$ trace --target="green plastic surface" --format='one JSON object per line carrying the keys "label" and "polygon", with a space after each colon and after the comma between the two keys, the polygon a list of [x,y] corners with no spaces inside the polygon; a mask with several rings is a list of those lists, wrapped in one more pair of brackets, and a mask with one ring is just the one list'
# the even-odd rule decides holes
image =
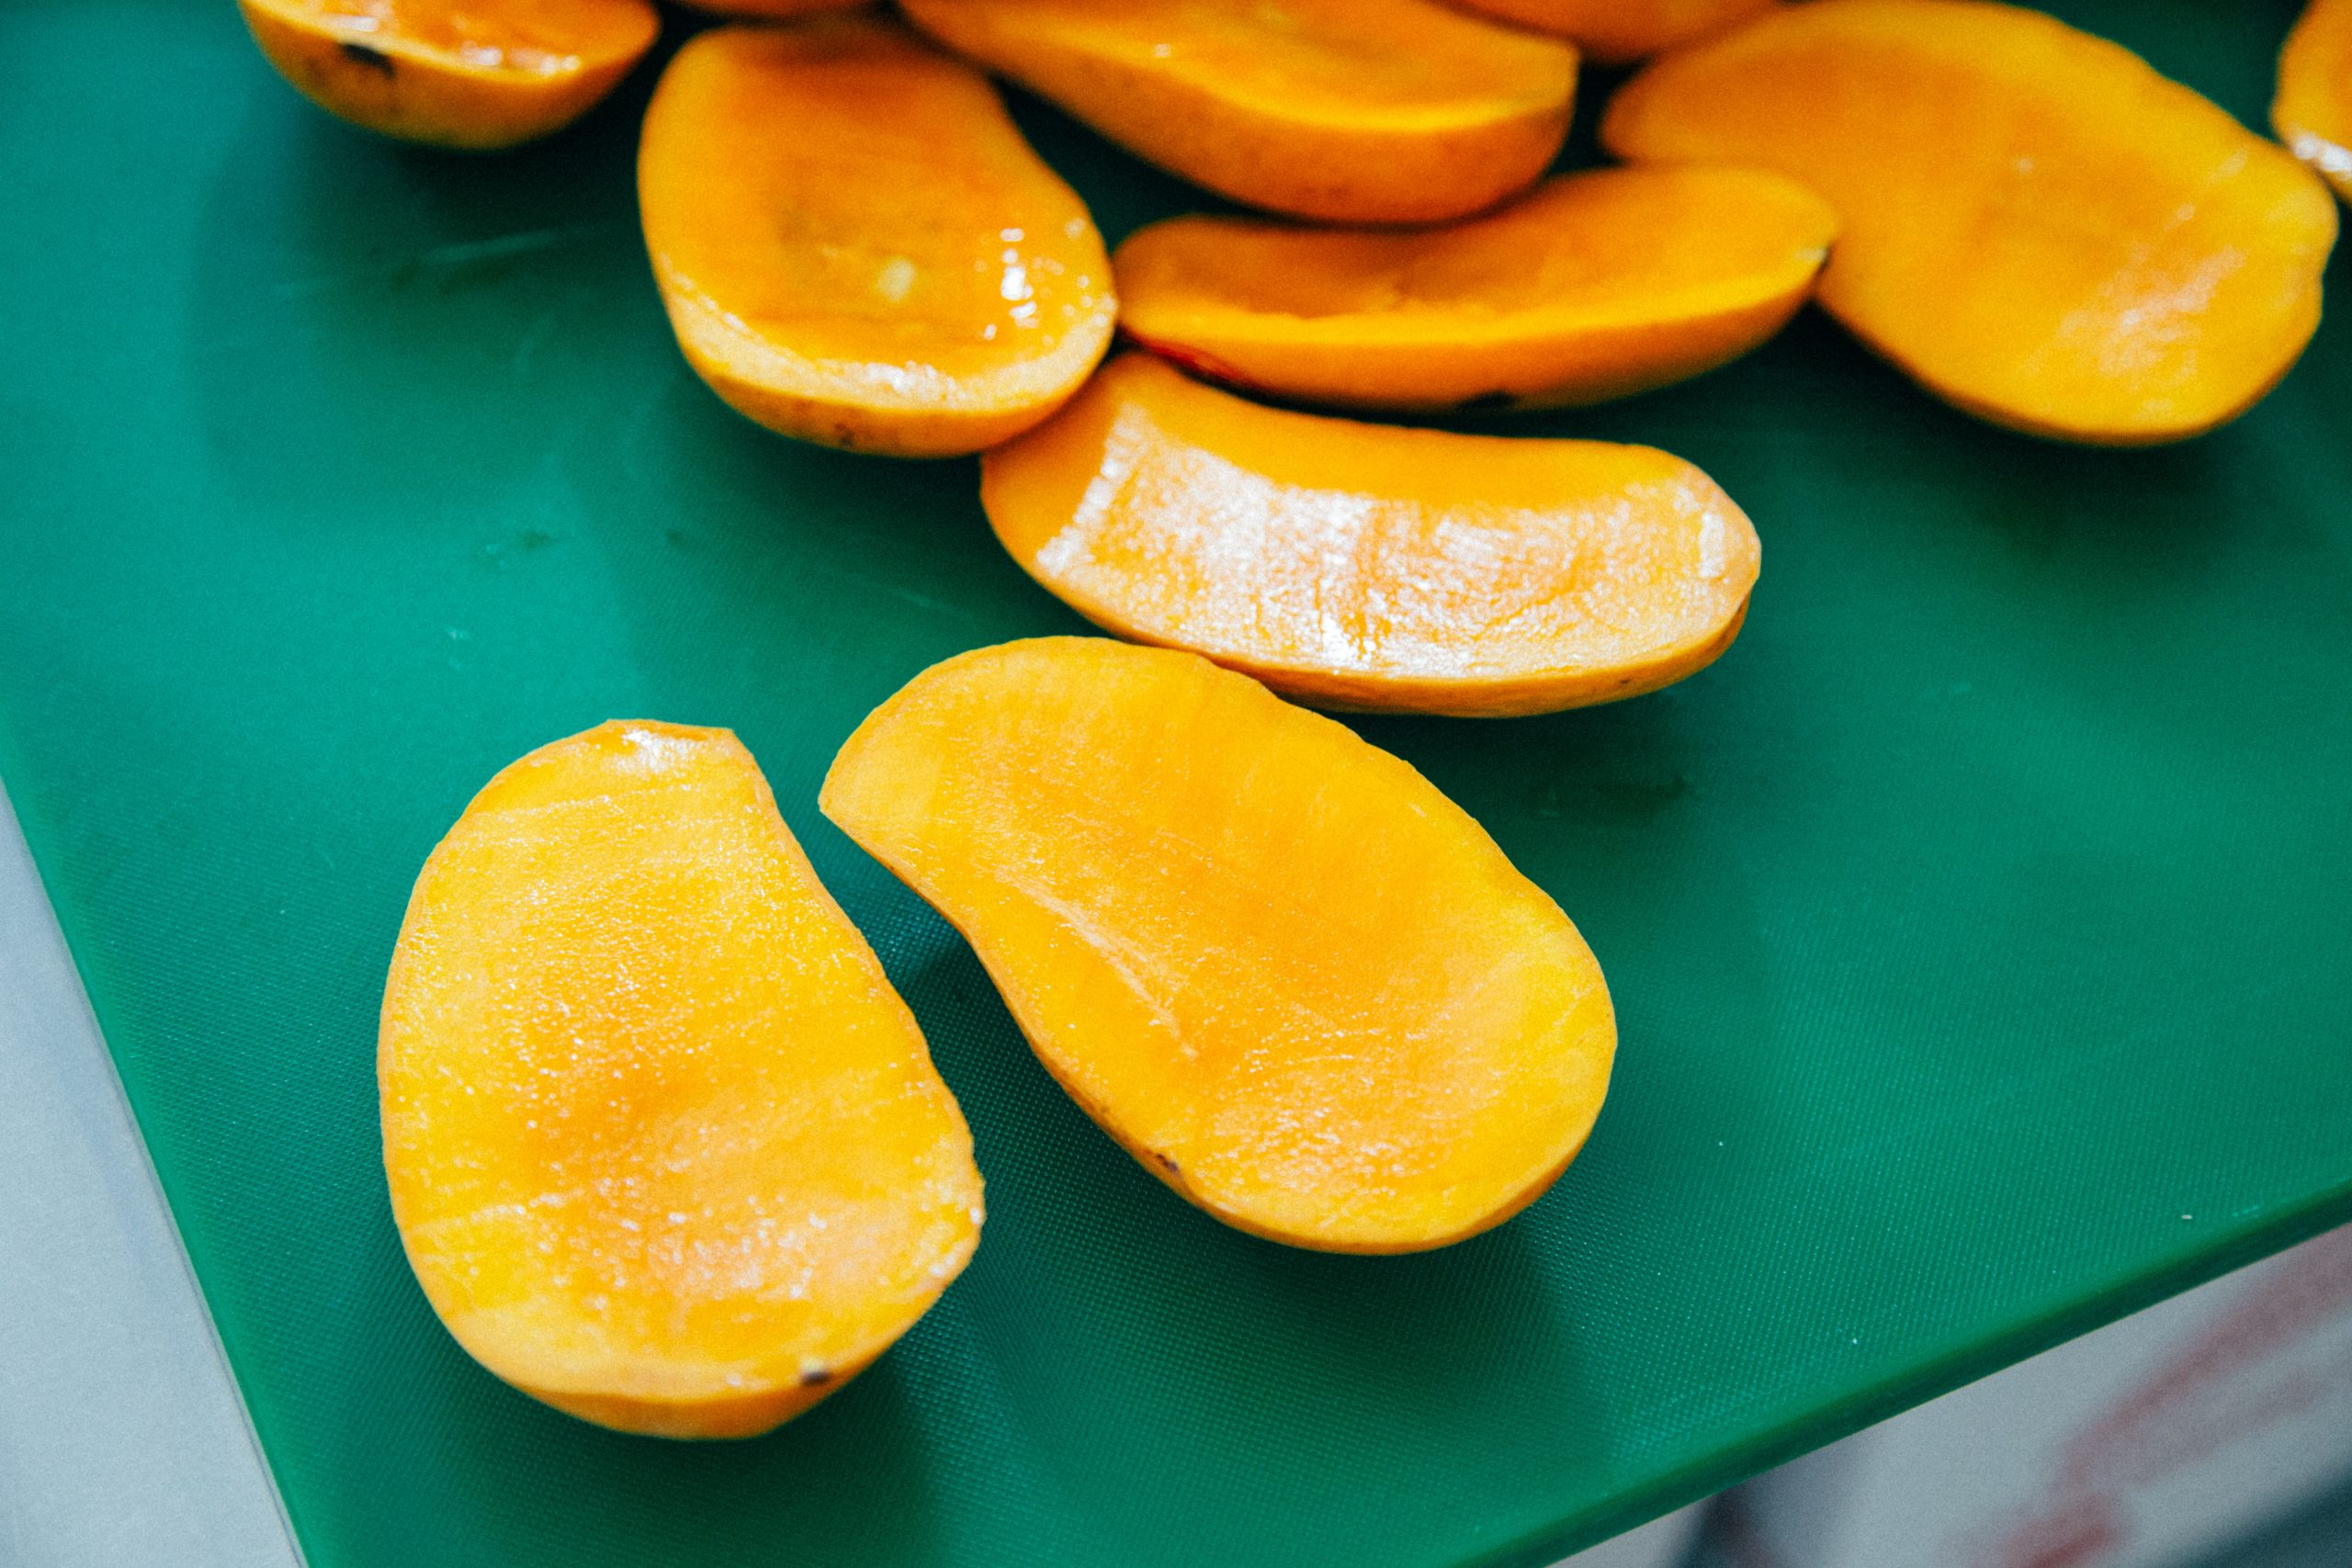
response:
{"label": "green plastic surface", "polygon": [[[820,773],[858,717],[923,666],[970,646],[1079,626],[1002,557],[978,513],[971,462],[904,465],[795,446],[732,416],[687,373],[668,335],[635,231],[630,157],[649,72],[571,135],[501,160],[399,149],[328,120],[269,73],[224,3],[12,0],[0,14],[0,761],[305,1547],[316,1568],[1109,1565],[1536,1563],[2352,1213],[2352,314],[2338,313],[2281,389],[2239,425],[2173,450],[2098,454],[2002,434],[1933,402],[1812,313],[1749,361],[1686,387],[1589,412],[1464,424],[1650,441],[1697,460],[1753,513],[1767,549],[1747,630],[1719,665],[1659,696],[1529,722],[1357,721],[1460,800],[1577,920],[1608,970],[1623,1029],[1617,1081],[1590,1146],[1554,1191],[1501,1231],[1437,1254],[1394,1259],[1309,1256],[1236,1235],[1181,1203],[1100,1134],[1036,1066],[964,944],[815,812]],[[975,1129],[990,1214],[975,1264],[910,1337],[838,1397],[764,1440],[702,1447],[614,1436],[539,1407],[473,1367],[435,1324],[401,1258],[379,1171],[371,1053],[380,983],[413,874],[476,787],[524,750],[616,715],[733,726],[764,764],[787,819],[908,997]],[[2259,123],[2288,6],[2113,0],[2062,7]],[[1020,118],[1117,234],[1195,198],[1035,104]]]}

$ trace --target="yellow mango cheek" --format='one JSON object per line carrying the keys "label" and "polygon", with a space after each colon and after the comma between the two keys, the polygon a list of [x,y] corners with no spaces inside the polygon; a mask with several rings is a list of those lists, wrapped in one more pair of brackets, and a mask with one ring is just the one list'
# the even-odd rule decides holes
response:
{"label": "yellow mango cheek", "polygon": [[1836,213],[1806,188],[1765,171],[1693,166],[1608,169],[1554,178],[1494,213],[1455,225],[1424,230],[1322,230],[1234,219],[1187,216],[1149,226],[1130,236],[1114,257],[1125,333],[1154,351],[1204,376],[1295,400],[1374,410],[1587,404],[1665,385],[1720,366],[1772,336],[1806,300],[1837,231]]}
{"label": "yellow mango cheek", "polygon": [[1753,17],[1781,0],[1455,0],[1472,9],[1522,26],[1568,38],[1597,63],[1623,63],[1681,46]]}
{"label": "yellow mango cheek", "polygon": [[1745,164],[1772,169],[1811,187],[1836,208],[1844,227],[1818,289],[1823,306],[1877,351],[1951,403],[1995,423],[2050,437],[2104,445],[2143,445],[2190,437],[2237,416],[2269,390],[2298,358],[2319,321],[2322,275],[2336,232],[2336,211],[2324,186],[2284,152],[2125,50],[2033,11],[1975,0],[1826,0],[1790,7],[1653,62],[1613,98],[1601,127],[1605,146],[1633,162]]}
{"label": "yellow mango cheek", "polygon": [[2312,0],[2283,46],[2271,120],[2281,140],[2296,156],[2324,177],[2346,201],[2352,201],[2352,0]]}
{"label": "yellow mango cheek", "polygon": [[1108,1133],[1171,1189],[1229,1224],[1283,1242],[1337,1252],[1401,1252],[1442,1246],[1498,1224],[1543,1191],[1580,1149],[1603,1100],[1614,1046],[1614,1021],[1598,964],[1564,913],[1514,868],[1479,827],[1406,763],[1252,682],[1189,654],[1089,638],[1046,638],[976,650],[926,671],[867,718],[838,755],[820,798],[825,813],[942,911],[969,939],[1043,1064]]}
{"label": "yellow mango cheek", "polygon": [[1201,186],[1255,207],[1332,222],[1432,223],[1476,213],[1534,181],[1558,151],[1567,128],[1578,62],[1573,47],[1428,0],[904,0],[908,18],[960,54],[1022,83],[1138,154]]}
{"label": "yellow mango cheek", "polygon": [[641,722],[609,724],[532,752],[489,784],[431,857],[414,890],[387,985],[379,1054],[385,1159],[395,1219],[419,1282],[453,1335],[486,1368],[537,1398],[605,1426],[672,1436],[726,1437],[763,1431],[838,1387],[912,1325],[971,1256],[981,1217],[980,1184],[963,1117],[871,952],[813,875],[749,755],[729,732]]}
{"label": "yellow mango cheek", "polygon": [[1268,409],[1191,381],[1146,355],[1115,360],[1053,422],[984,458],[982,501],[1001,540],[1028,572],[1089,618],[1125,637],[1200,652],[1284,692],[1325,705],[1482,716],[1525,714],[1629,697],[1677,681],[1715,660],[1736,636],[1759,570],[1760,546],[1746,514],[1696,467],[1654,448],[1581,441],[1496,439],[1365,423]]}
{"label": "yellow mango cheek", "polygon": [[544,136],[568,124],[603,98],[649,49],[660,30],[658,15],[648,0],[239,0],[246,23],[266,57],[295,86],[328,111],[381,133],[410,141],[464,149],[495,150]]}
{"label": "yellow mango cheek", "polygon": [[891,24],[865,17],[817,17],[793,25],[714,28],[685,45],[667,68],[647,112],[639,156],[639,191],[646,243],[672,324],[689,364],[722,399],[752,420],[794,437],[886,455],[930,457],[978,452],[1044,420],[1084,381],[1109,345],[1115,312],[1108,255],[1083,203],[1023,142],[986,79]]}

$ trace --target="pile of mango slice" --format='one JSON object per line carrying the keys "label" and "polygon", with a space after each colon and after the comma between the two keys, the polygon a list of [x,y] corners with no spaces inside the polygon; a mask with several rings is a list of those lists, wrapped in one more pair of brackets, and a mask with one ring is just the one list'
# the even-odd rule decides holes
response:
{"label": "pile of mango slice", "polygon": [[[981,458],[981,504],[1004,548],[1043,587],[1118,638],[1050,637],[971,651],[915,677],[842,748],[820,808],[967,936],[1046,1070],[1147,1171],[1222,1222],[1293,1246],[1384,1253],[1445,1246],[1509,1219],[1573,1160],[1601,1108],[1616,1039],[1607,987],[1577,929],[1469,818],[1407,764],[1276,693],[1328,707],[1490,716],[1541,713],[1648,693],[1706,667],[1738,634],[1761,563],[1750,520],[1690,463],[1638,445],[1469,435],[1331,415],[1590,404],[1703,374],[1758,346],[1810,299],[1936,397],[1989,422],[2052,440],[2132,446],[2195,437],[2245,412],[2289,371],[2312,336],[2352,164],[2352,0],[2313,0],[2283,50],[2271,142],[2123,49],[2029,9],[1967,0],[900,0],[896,16],[833,0],[701,0],[722,16],[670,58],[644,118],[637,176],[651,270],[686,361],[733,409],[786,435],[879,456]],[[419,1281],[462,1346],[514,1386],[591,1421],[682,1437],[763,1431],[835,1389],[910,1326],[972,1256],[983,1208],[969,1133],[909,1012],[786,829],[755,763],[731,733],[646,722],[610,723],[515,761],[469,806],[417,882],[385,998],[379,1064],[393,1211]],[[505,147],[560,130],[607,94],[657,40],[651,0],[240,0],[262,51],[317,103],[382,133],[462,149]],[[1023,140],[989,75],[1015,81],[1153,164],[1244,209],[1148,225],[1110,254],[1084,203]],[[1585,60],[1641,65],[1600,119],[1612,167],[1554,175]]]}

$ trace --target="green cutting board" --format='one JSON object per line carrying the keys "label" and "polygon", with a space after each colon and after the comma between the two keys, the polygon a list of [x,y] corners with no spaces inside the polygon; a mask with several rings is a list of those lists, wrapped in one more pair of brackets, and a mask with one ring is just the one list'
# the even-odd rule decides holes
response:
{"label": "green cutting board", "polygon": [[[1430,1256],[1361,1259],[1283,1250],[1186,1208],[1097,1132],[1036,1066],[966,946],[815,812],[820,773],[857,718],[924,665],[977,644],[1080,627],[993,544],[966,462],[897,464],[792,445],[729,414],[684,368],[663,323],[635,230],[630,157],[648,74],[554,144],[494,160],[400,149],[330,121],[275,79],[219,0],[7,0],[0,34],[0,771],[14,795],[302,1542],[315,1568],[1389,1565],[1534,1564],[2352,1214],[2352,316],[2332,320],[2286,385],[2240,424],[2180,448],[2113,455],[2037,444],[1978,425],[1917,392],[1815,315],[1729,371],[1609,409],[1463,426],[1655,442],[1702,465],[1754,515],[1766,568],[1741,641],[1693,681],[1623,705],[1526,721],[1356,720],[1464,804],[1577,919],[1607,969],[1623,1023],[1617,1081],[1589,1149],[1553,1192],[1499,1232]],[[437,1326],[401,1258],[379,1170],[372,1063],[378,993],[413,874],[474,789],[518,752],[609,716],[733,726],[765,766],[787,820],[903,989],[974,1126],[990,1215],[975,1264],[907,1340],[835,1399],[763,1440],[700,1447],[615,1436],[541,1408],[478,1371]],[[2088,0],[2064,8],[2259,123],[2287,5]],[[1196,198],[1035,104],[1017,112],[1114,235]]]}

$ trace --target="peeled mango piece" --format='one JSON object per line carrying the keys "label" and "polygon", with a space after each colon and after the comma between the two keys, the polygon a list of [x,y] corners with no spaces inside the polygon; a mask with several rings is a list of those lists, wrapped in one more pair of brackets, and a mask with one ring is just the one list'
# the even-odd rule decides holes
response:
{"label": "peeled mango piece", "polygon": [[684,355],[714,391],[741,413],[788,436],[902,457],[966,455],[1004,440],[1046,417],[1082,383],[1110,344],[1115,314],[1109,259],[1084,203],[1026,144],[986,78],[881,18],[821,15],[782,25],[716,27],[687,42],[667,67],[645,117],[639,158],[639,206],[654,274]]}
{"label": "peeled mango piece", "polygon": [[373,130],[407,141],[471,150],[498,150],[551,133],[578,118],[608,94],[657,39],[660,17],[649,0],[239,0],[243,17],[262,52],[287,80],[322,108]]}
{"label": "peeled mango piece", "polygon": [[1709,33],[1720,31],[1775,5],[1779,0],[1455,0],[1466,7],[1527,28],[1568,38],[1591,60],[1603,64],[1623,63],[1690,42]]}
{"label": "peeled mango piece", "polygon": [[1271,210],[1337,222],[1412,223],[1445,220],[1477,211],[1536,179],[1560,148],[1569,122],[1578,61],[1573,47],[1426,0],[901,0],[908,17],[953,50],[1026,85],[1143,157],[1212,191]]}
{"label": "peeled mango piece", "polygon": [[1297,697],[1330,706],[1495,716],[1532,714],[1639,695],[1690,675],[1719,657],[1738,634],[1760,566],[1760,542],[1743,511],[1696,466],[1657,448],[1591,441],[1501,438],[1405,428],[1270,409],[1193,381],[1144,354],[1114,360],[1052,422],[983,458],[982,502],[1001,543],[1030,575],[1095,623],[1129,638],[1195,650]]}
{"label": "peeled mango piece", "polygon": [[616,721],[537,750],[495,776],[427,861],[410,902],[384,996],[379,1060],[384,1152],[394,1216],[411,1264],[433,1307],[467,1352],[503,1380],[560,1409],[620,1430],[679,1437],[736,1437],[765,1431],[840,1387],[914,1324],[972,1256],[982,1217],[980,1182],[961,1111],[932,1066],[922,1033],[863,939],[815,877],[748,751],[726,730]]}
{"label": "peeled mango piece", "polygon": [[2272,121],[2281,140],[2295,155],[2324,177],[2342,198],[2352,203],[2352,0],[2312,0],[2288,38],[2281,53]]}
{"label": "peeled mango piece", "polygon": [[1498,210],[1455,225],[1414,231],[1314,229],[1232,217],[1185,216],[1149,225],[1128,237],[1114,257],[1125,333],[1154,351],[1204,376],[1295,400],[1369,409],[1570,405],[1595,402],[1666,385],[1715,367],[1768,340],[1804,304],[1838,230],[1836,213],[1807,188],[1762,170],[1695,166],[1609,168],[1552,178]]}
{"label": "peeled mango piece", "polygon": [[2053,438],[2120,446],[2180,440],[2229,421],[2258,400],[2292,367],[2320,321],[2322,276],[2337,231],[2335,204],[2317,177],[2218,107],[2122,48],[2030,10],[1974,0],[1809,0],[1655,61],[1611,99],[1600,132],[1608,149],[1629,161],[1735,163],[1768,167],[1810,186],[1836,208],[1844,226],[1816,291],[1825,310],[1941,398],[1996,423]]}
{"label": "peeled mango piece", "polygon": [[863,722],[837,756],[820,798],[824,813],[940,910],[970,942],[1044,1066],[1103,1129],[1174,1191],[1229,1224],[1280,1242],[1323,1250],[1390,1254],[1442,1247],[1499,1224],[1546,1190],[1583,1145],[1604,1098],[1615,1043],[1613,1015],[1600,968],[1573,924],[1470,818],[1402,760],[1194,655],[1091,638],[1049,637],[972,650],[922,672]]}

